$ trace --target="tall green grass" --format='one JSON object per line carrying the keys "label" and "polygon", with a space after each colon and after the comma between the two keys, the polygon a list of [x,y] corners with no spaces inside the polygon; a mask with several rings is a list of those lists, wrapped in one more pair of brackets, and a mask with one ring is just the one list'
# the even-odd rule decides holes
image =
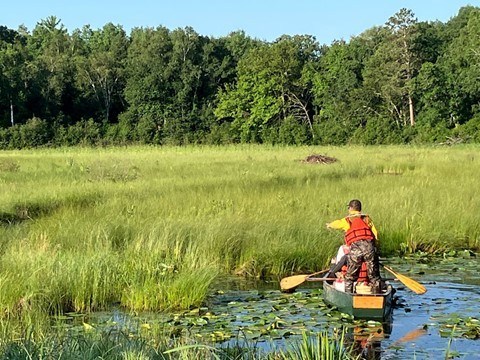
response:
{"label": "tall green grass", "polygon": [[[453,248],[479,249],[480,229],[475,209],[480,206],[478,171],[480,159],[480,148],[476,146],[454,147],[294,147],[231,146],[227,147],[176,147],[166,148],[144,147],[96,149],[56,149],[13,151],[0,153],[0,304],[1,317],[15,316],[32,310],[49,314],[67,311],[91,311],[107,308],[114,302],[132,311],[190,308],[202,305],[211,283],[220,275],[235,273],[245,276],[262,278],[324,268],[342,241],[342,233],[325,229],[325,223],[345,215],[346,203],[352,198],[359,198],[379,229],[382,255],[422,251],[433,253]],[[338,162],[329,165],[307,164],[301,161],[311,154],[321,154],[338,158]]]}
{"label": "tall green grass", "polygon": [[280,351],[280,355],[279,358],[283,360],[338,360],[336,359],[351,360],[361,358],[354,355],[354,351],[352,347],[348,347],[345,342],[345,331],[339,337],[331,335],[326,331],[313,336],[311,335],[303,334],[301,341],[298,341],[291,344],[284,350]]}
{"label": "tall green grass", "polygon": [[37,328],[29,327],[20,337],[0,338],[0,359],[102,359],[106,360],[129,359],[152,359],[171,360],[175,359],[222,360],[321,360],[351,360],[359,358],[352,347],[346,344],[344,340],[344,334],[340,337],[324,332],[311,336],[304,335],[302,339],[291,341],[281,347],[272,343],[268,350],[250,343],[234,344],[220,346],[213,344],[203,344],[188,338],[172,338],[166,333],[157,333],[153,336],[149,335],[136,335],[123,331],[105,331],[89,330],[73,334],[63,331],[43,333]]}

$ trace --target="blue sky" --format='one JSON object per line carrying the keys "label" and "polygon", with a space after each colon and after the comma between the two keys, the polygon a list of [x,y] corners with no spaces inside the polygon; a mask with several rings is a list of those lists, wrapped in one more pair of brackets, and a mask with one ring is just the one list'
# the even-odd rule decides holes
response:
{"label": "blue sky", "polygon": [[2,4],[0,12],[0,24],[14,30],[23,24],[31,31],[39,21],[53,15],[59,18],[69,32],[88,24],[95,29],[103,27],[108,21],[121,26],[129,33],[133,27],[154,27],[162,25],[172,30],[189,26],[201,35],[217,37],[224,36],[235,30],[244,30],[248,36],[271,42],[283,34],[291,35],[302,34],[314,35],[320,43],[330,44],[333,40],[343,39],[347,40],[371,27],[384,24],[390,17],[403,7],[413,10],[419,21],[440,21],[445,22],[457,14],[460,8],[467,5],[480,6],[480,0],[295,0],[203,0],[199,1],[189,0],[85,0],[81,1],[61,0],[7,0]]}

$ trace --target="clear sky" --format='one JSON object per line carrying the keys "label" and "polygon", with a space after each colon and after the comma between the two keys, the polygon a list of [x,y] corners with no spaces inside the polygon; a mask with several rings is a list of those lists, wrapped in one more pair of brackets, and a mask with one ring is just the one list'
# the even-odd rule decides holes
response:
{"label": "clear sky", "polygon": [[295,35],[306,34],[315,36],[320,43],[330,44],[334,40],[342,39],[347,40],[374,26],[382,25],[393,15],[403,7],[410,9],[414,12],[419,21],[436,21],[446,22],[455,15],[462,6],[471,5],[480,7],[480,0],[295,0],[132,0],[4,0],[0,8],[0,25],[17,30],[19,25],[24,25],[31,31],[39,21],[53,15],[57,17],[69,32],[88,24],[96,30],[109,22],[120,25],[129,33],[133,27],[154,27],[162,25],[171,30],[190,26],[201,35],[217,37],[226,36],[232,31],[243,30],[248,36],[272,42],[281,35]]}

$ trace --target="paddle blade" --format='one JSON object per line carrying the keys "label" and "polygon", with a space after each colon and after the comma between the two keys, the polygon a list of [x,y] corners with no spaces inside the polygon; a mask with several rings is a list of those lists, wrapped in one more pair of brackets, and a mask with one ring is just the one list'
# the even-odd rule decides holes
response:
{"label": "paddle blade", "polygon": [[423,294],[427,291],[425,287],[416,281],[404,275],[397,273],[393,270],[387,266],[383,265],[384,269],[391,273],[393,275],[408,288],[412,291],[417,294]]}
{"label": "paddle blade", "polygon": [[311,276],[309,275],[296,275],[292,276],[281,279],[280,283],[280,287],[282,291],[288,291],[294,289],[306,281],[307,277]]}

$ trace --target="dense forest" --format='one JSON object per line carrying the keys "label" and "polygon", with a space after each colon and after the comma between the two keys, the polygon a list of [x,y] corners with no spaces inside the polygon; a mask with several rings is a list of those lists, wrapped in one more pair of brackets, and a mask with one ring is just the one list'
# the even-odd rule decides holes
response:
{"label": "dense forest", "polygon": [[219,38],[202,36],[189,27],[171,30],[161,26],[154,28],[133,28],[129,36],[121,26],[109,23],[99,30],[87,25],[70,33],[54,15],[40,21],[31,32],[21,25],[16,31],[0,25],[0,149],[46,146],[138,144],[220,144],[243,143],[292,144],[384,144],[480,142],[480,7],[466,6],[447,22],[419,22],[411,10],[401,9],[382,26],[371,28],[348,40],[333,41],[330,45],[319,44],[312,35],[283,36],[270,43],[247,36],[242,30]]}

